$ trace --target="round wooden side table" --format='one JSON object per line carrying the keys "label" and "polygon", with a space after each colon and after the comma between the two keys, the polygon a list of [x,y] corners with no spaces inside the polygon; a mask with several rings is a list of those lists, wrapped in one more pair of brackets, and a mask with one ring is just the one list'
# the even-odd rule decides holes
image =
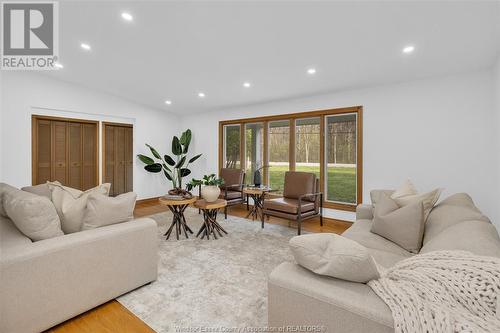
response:
{"label": "round wooden side table", "polygon": [[184,233],[186,238],[188,238],[188,232],[194,234],[187,224],[184,216],[184,212],[186,208],[197,200],[197,197],[193,196],[192,198],[188,199],[179,200],[175,200],[167,199],[163,197],[159,198],[160,204],[167,206],[173,214],[173,218],[172,223],[164,235],[168,241],[173,229],[175,228],[176,237],[179,241],[179,234],[182,234],[182,230]]}
{"label": "round wooden side table", "polygon": [[213,202],[207,202],[203,198],[194,202],[194,206],[202,210],[203,212],[204,222],[196,236],[197,237],[202,234],[201,240],[206,236],[208,241],[211,233],[216,240],[217,238],[217,232],[221,238],[223,237],[222,233],[228,234],[216,220],[218,211],[221,207],[222,208],[226,207],[227,201],[223,199],[218,199]]}
{"label": "round wooden side table", "polygon": [[251,210],[246,217],[252,216],[252,220],[259,219],[259,215],[262,216],[263,204],[264,198],[266,194],[272,191],[272,189],[267,187],[247,187],[243,189],[243,193],[249,195],[253,200],[254,204]]}

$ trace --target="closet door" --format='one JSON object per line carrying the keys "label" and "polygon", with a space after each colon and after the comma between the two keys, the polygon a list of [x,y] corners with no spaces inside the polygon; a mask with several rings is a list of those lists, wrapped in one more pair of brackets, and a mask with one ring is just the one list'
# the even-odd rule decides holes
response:
{"label": "closet door", "polygon": [[39,183],[44,183],[52,179],[51,174],[52,176],[51,168],[52,164],[51,155],[52,157],[51,126],[51,121],[45,120],[41,120],[33,122],[33,127],[34,131],[33,136],[34,143],[36,143],[33,148],[34,156],[32,157],[36,160],[36,165],[34,165],[34,175],[36,175]]}
{"label": "closet door", "polygon": [[127,192],[133,191],[133,128],[129,125],[103,123],[104,143],[103,151],[104,159],[103,169],[104,177],[104,182],[108,182],[112,184],[110,194],[114,196]]}
{"label": "closet door", "polygon": [[98,182],[98,163],[97,159],[98,143],[97,132],[98,134],[97,124],[82,124],[82,143],[83,147],[82,152],[82,189],[86,190],[91,188],[97,186]]}
{"label": "closet door", "polygon": [[82,171],[83,171],[82,166],[82,124],[78,123],[68,123],[68,154],[69,158],[68,173],[68,186],[70,187],[79,189],[82,188],[82,182],[83,178]]}
{"label": "closet door", "polygon": [[64,185],[69,186],[68,181],[67,163],[68,157],[67,140],[67,129],[68,123],[60,121],[52,121],[52,144],[53,148],[52,161],[52,173],[51,180],[56,180],[60,182]]}

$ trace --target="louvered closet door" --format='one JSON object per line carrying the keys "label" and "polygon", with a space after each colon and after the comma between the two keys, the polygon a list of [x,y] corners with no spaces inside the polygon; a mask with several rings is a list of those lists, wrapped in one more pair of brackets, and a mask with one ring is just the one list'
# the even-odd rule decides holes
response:
{"label": "louvered closet door", "polygon": [[110,194],[114,196],[127,192],[133,191],[133,128],[126,125],[104,124],[103,129],[105,141],[103,153],[105,157],[104,169],[104,181],[112,184]]}
{"label": "louvered closet door", "polygon": [[34,116],[32,124],[33,142],[32,150],[33,166],[33,185],[45,183],[47,181],[59,181],[64,185],[83,190],[96,186],[98,182],[98,169],[97,152],[98,146],[97,133],[97,123],[91,122],[82,122],[71,120],[66,121],[59,118],[55,119],[43,116]]}

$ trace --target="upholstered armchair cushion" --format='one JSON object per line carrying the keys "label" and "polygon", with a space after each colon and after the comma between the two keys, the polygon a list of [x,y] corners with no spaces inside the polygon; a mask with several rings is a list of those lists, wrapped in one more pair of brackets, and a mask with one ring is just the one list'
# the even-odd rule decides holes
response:
{"label": "upholstered armchair cushion", "polygon": [[[274,199],[267,199],[264,203],[264,209],[269,210],[281,211],[292,214],[298,214],[299,201],[295,199],[285,198],[276,198]],[[306,201],[301,201],[301,212],[304,213],[315,209],[315,205],[314,202]]]}
{"label": "upholstered armchair cushion", "polygon": [[242,194],[240,191],[234,190],[228,190],[227,192],[227,196],[226,196],[224,191],[223,190],[219,196],[219,198],[229,200],[236,199],[240,199],[242,198]]}
{"label": "upholstered armchair cushion", "polygon": [[[284,190],[283,197],[293,199],[298,199],[301,195],[313,193],[315,192],[315,174],[307,172],[292,172],[288,171],[285,173]],[[303,200],[314,201],[316,198],[307,198]]]}
{"label": "upholstered armchair cushion", "polygon": [[[226,186],[242,185],[243,181],[244,171],[241,169],[226,168],[222,168],[220,172],[220,178],[224,179],[224,184],[220,187],[223,188]],[[231,189],[233,190],[237,190],[239,189],[233,188]]]}

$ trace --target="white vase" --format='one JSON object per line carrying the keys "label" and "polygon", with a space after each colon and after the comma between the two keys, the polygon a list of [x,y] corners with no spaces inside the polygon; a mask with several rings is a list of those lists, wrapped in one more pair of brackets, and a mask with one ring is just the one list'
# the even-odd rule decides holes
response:
{"label": "white vase", "polygon": [[206,186],[202,187],[201,192],[201,196],[208,202],[213,202],[217,200],[221,192],[219,187],[217,186],[211,185],[213,186]]}

